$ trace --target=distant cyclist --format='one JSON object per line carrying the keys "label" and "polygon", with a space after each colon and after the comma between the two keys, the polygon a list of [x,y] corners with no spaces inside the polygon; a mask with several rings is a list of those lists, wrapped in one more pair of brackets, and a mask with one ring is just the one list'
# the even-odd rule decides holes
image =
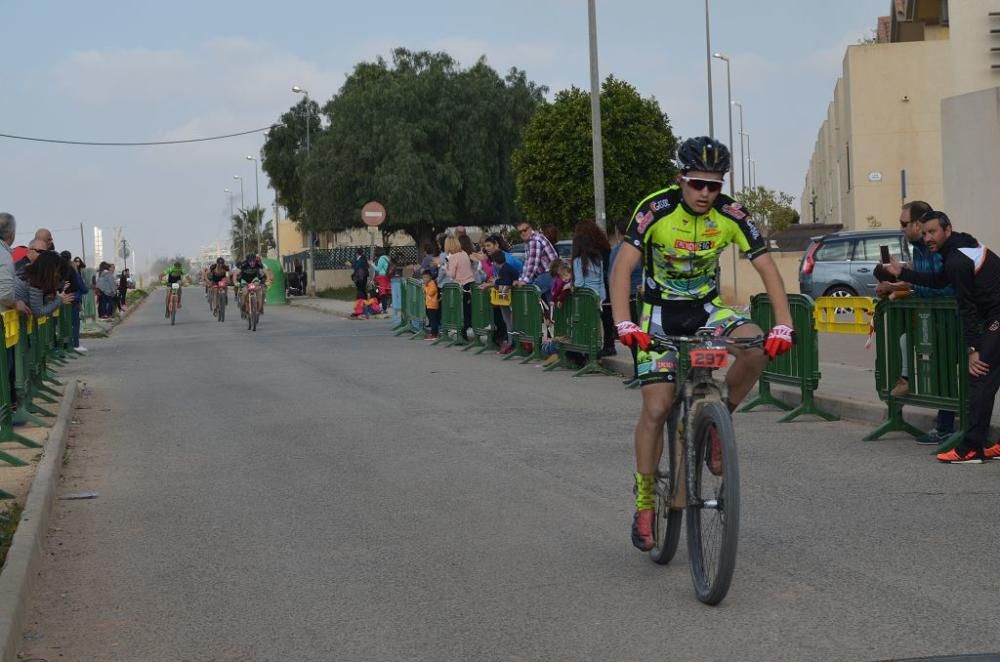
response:
{"label": "distant cyclist", "polygon": [[[730,349],[736,360],[726,373],[727,405],[731,413],[744,398],[766,366],[767,359],[792,349],[792,323],[784,284],[761,234],[742,205],[721,193],[725,174],[730,170],[730,152],[725,145],[707,136],[686,140],[677,151],[681,172],[676,183],[643,199],[634,211],[611,275],[611,303],[620,341],[637,352],[637,377],[641,383],[642,409],[635,433],[636,472],[635,477],[636,509],[632,526],[632,543],[643,552],[653,548],[654,478],[663,448],[663,429],[674,399],[679,359],[674,351],[651,351],[651,335],[689,335],[701,327],[714,327],[719,335],[734,337],[756,337],[763,332],[743,314],[728,308],[719,295],[718,258],[727,245],[734,244],[747,255],[763,282],[775,312],[776,326],[769,332],[764,349]],[[629,306],[631,272],[641,262],[645,278],[639,324],[632,322]],[[708,469],[717,476],[722,473],[722,452],[716,437],[711,445]]]}
{"label": "distant cyclist", "polygon": [[[165,279],[168,289],[165,304],[165,317],[169,318],[170,314],[169,308],[170,290],[174,283],[181,283],[186,279],[187,273],[183,268],[180,262],[176,262],[161,275],[161,280]],[[178,288],[177,293],[177,308],[181,307],[182,288]]]}
{"label": "distant cyclist", "polygon": [[258,296],[258,308],[262,313],[264,301],[263,290],[268,285],[270,274],[258,255],[254,254],[250,254],[239,266],[240,303],[241,308],[245,308],[246,298],[246,292],[245,285],[257,281],[262,285],[261,290]]}

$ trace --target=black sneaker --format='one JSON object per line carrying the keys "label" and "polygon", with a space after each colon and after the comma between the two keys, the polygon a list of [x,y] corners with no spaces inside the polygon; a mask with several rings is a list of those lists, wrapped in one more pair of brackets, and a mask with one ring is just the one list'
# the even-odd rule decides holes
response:
{"label": "black sneaker", "polygon": [[933,445],[937,446],[947,440],[950,435],[939,432],[935,429],[933,429],[915,439],[915,442],[922,445]]}

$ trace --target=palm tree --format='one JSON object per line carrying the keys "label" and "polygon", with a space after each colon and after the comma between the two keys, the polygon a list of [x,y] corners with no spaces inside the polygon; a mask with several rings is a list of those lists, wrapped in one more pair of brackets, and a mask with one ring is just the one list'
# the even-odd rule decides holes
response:
{"label": "palm tree", "polygon": [[249,254],[266,255],[267,251],[275,246],[272,220],[262,225],[264,210],[258,206],[248,209],[241,209],[232,216],[231,237],[232,252],[238,261],[242,261]]}

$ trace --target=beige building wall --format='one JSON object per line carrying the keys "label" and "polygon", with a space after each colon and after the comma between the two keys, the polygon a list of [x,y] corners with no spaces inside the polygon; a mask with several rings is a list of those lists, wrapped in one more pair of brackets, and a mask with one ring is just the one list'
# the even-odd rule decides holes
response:
{"label": "beige building wall", "polygon": [[845,227],[858,230],[891,227],[898,220],[899,208],[904,201],[902,171],[906,171],[905,200],[922,199],[939,206],[943,197],[941,172],[940,103],[942,97],[950,94],[950,79],[949,41],[938,41],[850,46],[845,61],[845,83],[849,91],[848,108],[850,119],[843,160],[845,192]]}
{"label": "beige building wall", "polygon": [[1000,53],[992,53],[991,48],[1000,47],[1000,35],[991,34],[991,29],[1000,29],[1000,17],[990,17],[990,12],[1000,12],[1000,0],[952,0],[949,4],[949,17],[951,25],[951,41],[953,52],[951,61],[952,73],[952,89],[950,94],[957,95],[992,87],[1000,86],[1000,69],[992,69],[991,64],[1000,64]]}
{"label": "beige building wall", "polygon": [[[800,214],[806,223],[814,217],[810,202],[815,200],[817,222],[842,223],[847,230],[892,227],[903,199],[901,171],[906,170],[905,200],[923,199],[938,207],[946,202],[942,142],[947,150],[949,143],[942,130],[942,101],[948,97],[1000,86],[1000,56],[1000,36],[990,32],[1000,28],[1000,17],[991,17],[989,13],[1000,13],[1000,0],[952,0],[946,3],[915,1],[916,17],[929,23],[901,23],[899,42],[851,45],[845,54],[842,78],[836,83],[833,100],[819,132],[800,200]],[[903,11],[911,1],[894,2],[893,11]],[[970,110],[978,119],[984,112]],[[962,115],[957,107],[951,112]]]}
{"label": "beige building wall", "polygon": [[[722,272],[720,292],[724,302],[734,305],[749,305],[751,295],[765,291],[762,282],[751,262],[742,257],[737,260],[735,291],[732,271],[733,259],[732,254],[733,248],[729,247],[720,257]],[[775,262],[782,277],[786,291],[791,293],[799,291],[798,278],[798,266],[802,256],[802,252],[787,253],[769,252]]]}
{"label": "beige building wall", "polygon": [[1000,252],[1000,223],[996,220],[1000,206],[1000,109],[1000,86],[945,99],[942,103],[942,130],[944,177],[944,196],[943,207],[957,230],[969,232],[995,252]]}

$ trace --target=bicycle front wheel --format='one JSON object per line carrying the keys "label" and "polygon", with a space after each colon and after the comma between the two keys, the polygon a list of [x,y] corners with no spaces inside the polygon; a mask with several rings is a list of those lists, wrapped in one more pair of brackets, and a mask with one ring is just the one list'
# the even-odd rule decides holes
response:
{"label": "bicycle front wheel", "polygon": [[678,546],[683,515],[683,511],[671,508],[677,480],[677,463],[674,451],[674,441],[679,433],[684,434],[678,428],[680,416],[679,406],[675,406],[666,424],[664,445],[656,475],[654,488],[656,501],[654,523],[654,546],[649,553],[651,560],[660,565],[667,565],[674,556]]}
{"label": "bicycle front wheel", "polygon": [[217,318],[219,322],[225,322],[225,311],[227,304],[227,293],[223,292],[220,292],[217,305]]}
{"label": "bicycle front wheel", "polygon": [[730,587],[735,567],[738,538],[740,508],[739,491],[739,471],[732,418],[722,401],[705,401],[694,418],[692,439],[694,456],[692,496],[687,515],[687,543],[694,589],[699,600],[710,605],[716,605],[724,599]]}

